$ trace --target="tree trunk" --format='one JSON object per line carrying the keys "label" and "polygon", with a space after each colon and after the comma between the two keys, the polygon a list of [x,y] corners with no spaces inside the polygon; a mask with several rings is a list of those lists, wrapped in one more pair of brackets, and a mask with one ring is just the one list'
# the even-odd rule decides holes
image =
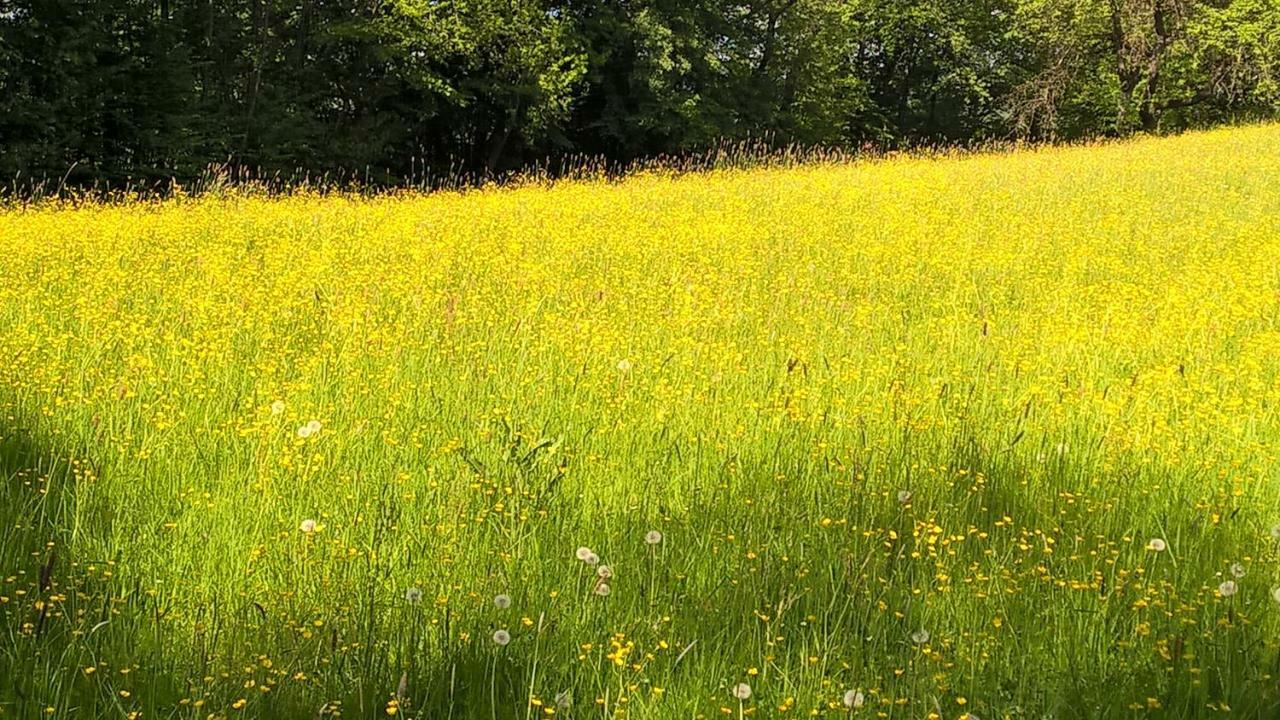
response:
{"label": "tree trunk", "polygon": [[499,131],[494,133],[491,137],[485,163],[486,173],[491,176],[495,173],[511,134],[511,127],[505,127]]}
{"label": "tree trunk", "polygon": [[778,31],[782,20],[789,11],[797,4],[798,0],[789,0],[775,12],[769,15],[767,23],[767,29],[762,48],[760,60],[752,72],[757,77],[763,77],[767,71],[775,52]]}

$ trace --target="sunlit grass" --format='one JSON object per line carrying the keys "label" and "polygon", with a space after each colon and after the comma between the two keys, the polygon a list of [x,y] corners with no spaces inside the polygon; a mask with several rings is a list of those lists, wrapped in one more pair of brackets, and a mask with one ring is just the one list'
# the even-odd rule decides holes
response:
{"label": "sunlit grass", "polygon": [[838,716],[914,718],[1261,714],[1274,709],[1280,632],[1277,447],[1280,428],[1280,127],[1261,126],[1129,143],[975,156],[668,175],[428,196],[227,196],[120,205],[39,206],[0,215],[0,717],[602,717],[673,718]]}

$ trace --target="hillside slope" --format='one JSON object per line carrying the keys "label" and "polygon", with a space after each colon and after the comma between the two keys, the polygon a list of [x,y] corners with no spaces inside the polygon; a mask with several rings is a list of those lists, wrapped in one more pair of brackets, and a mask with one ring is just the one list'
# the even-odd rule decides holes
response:
{"label": "hillside slope", "polygon": [[118,206],[43,207],[0,214],[0,627],[0,717],[522,717],[543,716],[668,718],[855,714],[864,717],[1132,717],[1136,712],[1178,717],[1275,710],[1280,524],[1280,126],[1258,126],[1136,142],[963,157],[664,176],[431,196],[258,198],[243,195]]}

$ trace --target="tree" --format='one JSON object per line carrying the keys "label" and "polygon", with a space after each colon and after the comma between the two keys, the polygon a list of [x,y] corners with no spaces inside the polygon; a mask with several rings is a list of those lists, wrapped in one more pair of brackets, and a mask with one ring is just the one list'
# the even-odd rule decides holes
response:
{"label": "tree", "polygon": [[413,176],[465,173],[486,177],[551,157],[582,154],[624,163],[640,157],[702,150],[725,139],[835,145],[955,142],[1009,136],[1056,138],[1174,129],[1237,118],[1272,116],[1280,106],[1280,0],[382,0],[0,0],[0,177],[27,182],[124,185],[196,178],[213,162],[273,175],[327,174],[394,183]]}
{"label": "tree", "polygon": [[975,0],[969,3],[946,0],[855,0],[849,4],[856,47],[858,73],[871,84],[871,94],[879,113],[870,131],[883,140],[904,138],[954,140],[987,136],[999,133],[999,99],[1007,94],[1015,48],[1010,43],[1007,31],[1015,10],[1011,2],[1004,0]]}
{"label": "tree", "polygon": [[1280,8],[1274,0],[1027,0],[1021,5],[1018,26],[1023,39],[1035,47],[1029,52],[1034,70],[1010,96],[1015,128],[1025,134],[1054,134],[1065,125],[1070,136],[1095,129],[1117,134],[1134,130],[1155,131],[1170,117],[1181,127],[1196,118],[1229,116],[1234,108],[1275,111],[1276,46],[1280,46]]}

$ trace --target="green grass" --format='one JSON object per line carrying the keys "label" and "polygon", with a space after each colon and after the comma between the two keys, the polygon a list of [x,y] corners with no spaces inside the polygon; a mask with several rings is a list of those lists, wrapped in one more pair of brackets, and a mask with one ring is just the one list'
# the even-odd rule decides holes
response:
{"label": "green grass", "polygon": [[[0,718],[313,718],[318,716],[443,718],[812,716],[1033,718],[1271,716],[1279,709],[1275,442],[1280,423],[1280,128],[1263,126],[1128,143],[965,157],[720,172],[428,196],[263,198],[245,194],[130,205],[43,206],[0,214],[0,220]],[[613,571],[604,596],[595,569],[574,556],[585,545]]]}

